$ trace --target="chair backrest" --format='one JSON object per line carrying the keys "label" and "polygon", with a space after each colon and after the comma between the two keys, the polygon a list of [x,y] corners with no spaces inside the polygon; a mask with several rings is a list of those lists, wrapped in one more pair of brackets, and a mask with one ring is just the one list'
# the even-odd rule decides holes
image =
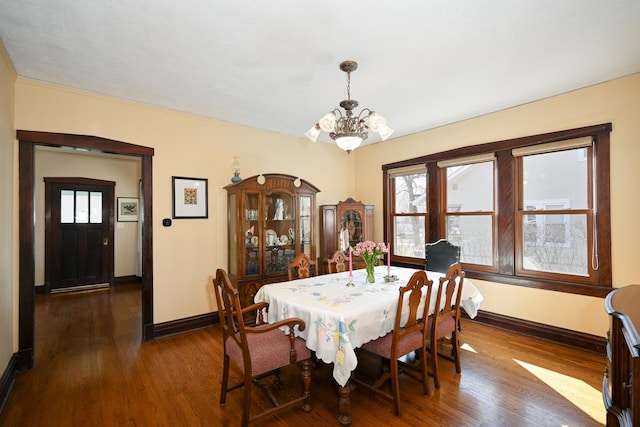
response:
{"label": "chair backrest", "polygon": [[460,246],[453,245],[447,239],[441,239],[434,243],[427,243],[425,247],[425,270],[443,273],[446,273],[449,267],[453,264],[460,262]]}
{"label": "chair backrest", "polygon": [[[394,325],[392,343],[392,358],[396,358],[416,349],[415,343],[404,349],[401,340],[411,334],[419,333],[420,337],[416,340],[412,339],[407,341],[414,342],[419,342],[424,348],[427,337],[427,325],[429,309],[430,305],[433,281],[429,280],[425,271],[417,271],[412,275],[407,284],[403,287],[399,288],[399,298]],[[421,311],[419,310],[424,296],[424,304]],[[406,322],[402,321],[406,318]]]}
{"label": "chair backrest", "polygon": [[337,249],[330,258],[326,260],[327,266],[327,271],[330,275],[330,273],[338,272],[342,272],[346,271],[348,267],[347,264],[347,259],[343,251]]}
{"label": "chair backrest", "polygon": [[432,342],[443,336],[447,335],[457,328],[460,320],[460,307],[462,291],[465,274],[458,262],[450,266],[445,275],[439,279],[439,283],[433,319],[433,325],[431,329],[431,338]]}
{"label": "chair backrest", "polygon": [[239,346],[244,349],[246,349],[245,328],[240,300],[238,291],[232,284],[226,271],[222,269],[217,269],[216,276],[213,281],[216,299],[218,307],[220,321],[223,332],[223,343],[230,336]]}
{"label": "chair backrest", "polygon": [[303,253],[298,253],[295,257],[291,263],[287,264],[288,278],[290,280],[297,278],[307,278],[316,275],[316,262],[311,260],[307,255]]}

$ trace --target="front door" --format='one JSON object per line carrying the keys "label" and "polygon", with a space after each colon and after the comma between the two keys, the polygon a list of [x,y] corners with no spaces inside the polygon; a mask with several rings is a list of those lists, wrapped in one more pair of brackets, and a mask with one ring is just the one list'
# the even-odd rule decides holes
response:
{"label": "front door", "polygon": [[81,286],[110,285],[113,278],[113,244],[114,182],[82,178],[45,178],[45,283],[50,291],[54,292],[73,289]]}

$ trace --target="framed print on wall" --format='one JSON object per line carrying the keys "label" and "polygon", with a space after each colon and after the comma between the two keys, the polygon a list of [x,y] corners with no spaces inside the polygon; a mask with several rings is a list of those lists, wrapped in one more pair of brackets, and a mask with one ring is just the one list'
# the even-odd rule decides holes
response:
{"label": "framed print on wall", "polygon": [[173,219],[188,218],[208,218],[208,191],[207,187],[208,179],[179,177],[174,176],[172,179],[173,205]]}
{"label": "framed print on wall", "polygon": [[117,222],[137,222],[139,218],[139,198],[123,197],[117,197]]}

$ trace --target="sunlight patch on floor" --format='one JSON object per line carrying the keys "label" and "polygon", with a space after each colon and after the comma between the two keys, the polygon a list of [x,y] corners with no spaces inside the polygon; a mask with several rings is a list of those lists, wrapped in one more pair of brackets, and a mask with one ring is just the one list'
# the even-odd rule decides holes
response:
{"label": "sunlight patch on floor", "polygon": [[518,364],[532,374],[563,396],[573,404],[594,419],[604,425],[606,422],[606,414],[602,405],[602,396],[601,391],[578,379],[553,371],[513,359]]}
{"label": "sunlight patch on floor", "polygon": [[477,353],[477,351],[472,347],[468,344],[466,343],[464,343],[459,347],[463,350],[469,351],[475,353]]}

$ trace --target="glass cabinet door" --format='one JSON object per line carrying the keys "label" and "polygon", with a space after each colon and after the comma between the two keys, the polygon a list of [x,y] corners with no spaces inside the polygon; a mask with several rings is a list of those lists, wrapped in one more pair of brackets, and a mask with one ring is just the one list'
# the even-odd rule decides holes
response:
{"label": "glass cabinet door", "polygon": [[286,272],[288,263],[292,261],[295,255],[296,233],[296,199],[289,193],[281,191],[276,191],[267,194],[265,198],[265,209],[264,244],[263,248],[265,256],[265,270],[267,274],[272,273]]}
{"label": "glass cabinet door", "polygon": [[300,201],[300,251],[310,257],[312,257],[312,234],[311,211],[311,204],[312,200],[311,196],[301,196]]}
{"label": "glass cabinet door", "polygon": [[259,197],[257,193],[246,193],[244,203],[244,221],[245,239],[244,243],[245,247],[245,275],[256,275],[260,273],[260,268],[258,252],[260,245],[260,225],[259,220],[260,216],[259,207]]}

